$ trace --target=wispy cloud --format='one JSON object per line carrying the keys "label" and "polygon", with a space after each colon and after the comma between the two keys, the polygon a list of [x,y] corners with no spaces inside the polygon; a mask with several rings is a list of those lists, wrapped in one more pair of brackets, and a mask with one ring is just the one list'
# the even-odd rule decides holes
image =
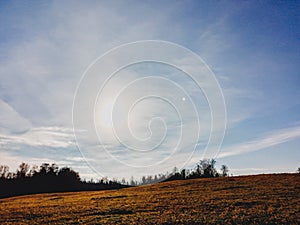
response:
{"label": "wispy cloud", "polygon": [[265,149],[269,147],[275,146],[280,144],[300,138],[300,126],[296,126],[298,127],[293,127],[274,131],[268,134],[262,135],[262,137],[257,138],[253,140],[228,147],[227,148],[222,150],[218,156],[218,158],[221,158],[233,156]]}
{"label": "wispy cloud", "polygon": [[11,133],[9,132],[15,133],[19,133],[26,132],[32,126],[30,122],[26,119],[10,105],[4,101],[0,99],[0,133]]}
{"label": "wispy cloud", "polygon": [[58,147],[65,148],[74,145],[74,139],[73,130],[69,128],[59,127],[36,127],[38,128],[33,128],[24,133],[18,134],[0,134],[0,146],[5,149],[8,149],[12,147],[15,148],[25,145],[33,147],[39,147],[60,148]]}
{"label": "wispy cloud", "polygon": [[[10,161],[18,154],[16,161],[28,160],[36,157],[35,153],[44,152],[43,160],[57,157],[57,161],[61,161],[59,154],[54,156],[53,152],[67,153],[70,161],[80,163],[80,157],[69,150],[75,145],[72,130],[72,102],[77,83],[86,67],[97,57],[112,48],[125,43],[145,39],[162,39],[184,45],[204,58],[219,79],[226,100],[228,116],[228,129],[234,129],[242,135],[253,134],[256,129],[248,125],[247,120],[256,121],[273,115],[294,106],[292,110],[284,112],[284,120],[277,129],[285,124],[292,124],[299,113],[299,77],[296,72],[299,68],[298,40],[294,34],[295,14],[281,14],[279,7],[276,16],[272,16],[272,10],[266,10],[259,4],[249,2],[236,4],[213,4],[198,1],[176,2],[166,1],[160,4],[134,1],[132,5],[120,1],[82,2],[53,1],[48,3],[24,4],[5,3],[0,9],[0,80],[0,150],[9,152],[9,155],[1,154],[0,160]],[[131,125],[135,135],[144,138],[152,132],[153,142],[160,140],[163,125],[158,119],[149,125],[152,113],[165,118],[170,129],[167,137],[167,143],[162,144],[157,155],[165,154],[167,150],[172,150],[177,140],[178,119],[175,113],[158,104],[148,102],[137,109]],[[249,142],[239,143],[221,152],[220,156],[225,157],[263,149],[298,138],[298,127],[274,131]],[[91,149],[91,158],[100,162],[107,168],[113,170],[111,161],[105,158],[99,150],[97,137],[91,141],[88,134],[86,140]],[[211,119],[209,115],[201,113],[201,135],[207,139],[209,131],[205,124]],[[118,141],[107,138],[106,144],[121,155],[122,150]],[[191,137],[188,132],[183,142],[184,154],[191,149],[190,143]],[[190,125],[196,127],[195,121],[190,114],[191,110],[185,108],[183,112]],[[123,83],[119,80],[112,85],[111,90],[118,90],[128,82],[125,78]],[[178,92],[162,86],[163,93],[174,97]],[[148,86],[159,88],[156,84],[148,82],[147,87],[137,86],[137,92],[144,92]],[[192,92],[193,88],[186,80],[177,79],[178,84],[184,85]],[[129,132],[124,132],[121,137],[131,145]],[[184,155],[178,155],[177,159],[169,163],[177,166]],[[191,93],[198,102],[203,101],[198,92]],[[263,121],[266,130],[272,130],[275,126],[269,126],[268,121]],[[109,103],[110,92],[102,107]],[[290,19],[293,23],[276,23]],[[104,131],[106,138],[109,134],[107,127]],[[286,117],[292,112],[294,117]],[[260,20],[262,15],[268,18]],[[270,19],[274,23],[265,23]],[[88,99],[90,90],[86,90]]]}

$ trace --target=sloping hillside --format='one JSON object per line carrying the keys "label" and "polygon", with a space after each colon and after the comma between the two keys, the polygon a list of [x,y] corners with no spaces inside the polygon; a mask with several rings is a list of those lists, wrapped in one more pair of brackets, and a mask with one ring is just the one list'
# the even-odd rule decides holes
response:
{"label": "sloping hillside", "polygon": [[110,191],[47,194],[42,194],[9,198],[0,200],[0,224],[199,224],[203,223],[208,224],[282,224],[300,224],[300,174],[274,174],[272,175],[263,175],[191,180],[175,181],[139,187]]}

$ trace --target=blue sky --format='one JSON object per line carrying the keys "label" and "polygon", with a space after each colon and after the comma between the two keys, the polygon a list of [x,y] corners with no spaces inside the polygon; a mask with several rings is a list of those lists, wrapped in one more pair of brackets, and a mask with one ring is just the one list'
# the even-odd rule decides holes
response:
{"label": "blue sky", "polygon": [[[63,1],[33,2],[1,1],[0,9],[0,164],[5,164],[14,169],[23,161],[33,164],[44,162],[55,162],[62,166],[67,165],[77,170],[85,177],[96,177],[95,173],[86,163],[77,147],[73,133],[72,116],[72,105],[76,88],[86,68],[98,57],[113,48],[125,43],[143,40],[161,40],[173,42],[188,48],[200,56],[210,68],[218,80],[225,98],[227,113],[227,127],[225,137],[217,159],[218,165],[226,164],[234,175],[276,172],[294,172],[300,165],[300,113],[300,21],[300,1],[277,2],[273,1],[253,1],[249,2],[235,1],[143,1],[93,1],[79,2]],[[102,167],[97,168],[103,175],[116,176],[110,169],[111,162],[105,158]],[[153,103],[147,103],[146,112],[150,116],[165,110],[155,105],[159,112],[147,110]],[[110,90],[120,87],[129,80],[116,80],[119,86],[111,86]],[[188,85],[187,81],[181,78],[176,80],[182,86]],[[201,157],[197,155],[187,164],[191,165]],[[129,73],[136,78],[139,74],[132,75],[132,71],[128,70],[123,77]],[[123,171],[122,176],[128,176],[129,171]],[[141,117],[138,124],[149,117]],[[166,137],[171,138],[176,136],[175,132]],[[158,67],[152,71],[160,71]],[[144,128],[136,126],[137,130]],[[137,110],[136,117],[140,116]],[[137,176],[141,174],[135,171]]]}

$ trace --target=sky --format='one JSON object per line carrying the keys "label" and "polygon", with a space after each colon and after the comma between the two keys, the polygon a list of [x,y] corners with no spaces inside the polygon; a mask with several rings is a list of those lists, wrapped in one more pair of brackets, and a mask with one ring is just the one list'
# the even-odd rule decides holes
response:
{"label": "sky", "polygon": [[[170,171],[174,166],[191,168],[200,160],[211,155],[216,158],[218,168],[225,163],[232,175],[287,172],[295,172],[300,165],[300,17],[300,1],[294,1],[86,1],[82,2],[66,1],[0,1],[0,165],[7,165],[14,171],[21,162],[39,165],[43,162],[56,163],[60,166],[70,166],[86,178],[104,176],[119,178]],[[148,62],[126,65],[109,79],[105,72],[122,62],[129,62],[133,53],[169,60],[168,63]],[[185,69],[195,73],[200,85],[191,80]],[[150,43],[159,43],[158,48],[154,47]],[[208,141],[213,148],[206,148]],[[177,63],[177,67],[172,66],[170,62]],[[223,130],[225,134],[222,142]]]}

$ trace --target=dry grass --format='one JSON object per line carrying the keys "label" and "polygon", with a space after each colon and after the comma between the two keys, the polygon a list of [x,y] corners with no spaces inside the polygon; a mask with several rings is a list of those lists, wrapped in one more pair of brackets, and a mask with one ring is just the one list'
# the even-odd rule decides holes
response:
{"label": "dry grass", "polygon": [[300,174],[275,174],[273,175],[264,175],[250,176],[176,181],[113,191],[106,191],[48,194],[42,194],[10,198],[0,200],[0,224],[250,224],[300,224]]}

